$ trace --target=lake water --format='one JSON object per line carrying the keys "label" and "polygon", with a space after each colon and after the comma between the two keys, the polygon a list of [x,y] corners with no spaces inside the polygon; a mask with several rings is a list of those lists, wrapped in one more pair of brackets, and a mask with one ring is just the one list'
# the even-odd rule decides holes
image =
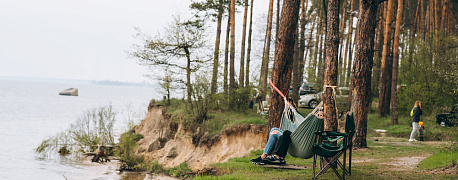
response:
{"label": "lake water", "polygon": [[[88,110],[111,104],[116,113],[115,133],[119,136],[127,127],[127,117],[134,117],[138,122],[142,119],[147,111],[147,107],[151,99],[158,99],[162,96],[152,87],[98,85],[76,81],[62,82],[31,79],[16,79],[0,78],[0,179],[101,179],[120,179],[121,177],[116,170],[116,165],[105,165],[91,162],[87,159],[76,160],[72,158],[56,155],[43,159],[35,154],[34,150],[44,138],[54,136],[58,133],[65,130]],[[80,96],[59,96],[58,92],[71,87],[78,88]]]}

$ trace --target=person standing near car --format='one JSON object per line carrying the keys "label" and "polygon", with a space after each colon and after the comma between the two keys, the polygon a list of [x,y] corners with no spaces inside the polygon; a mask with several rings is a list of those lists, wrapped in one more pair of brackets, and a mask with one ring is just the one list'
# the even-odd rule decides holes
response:
{"label": "person standing near car", "polygon": [[412,127],[413,129],[411,133],[409,141],[418,141],[415,138],[416,134],[418,133],[419,127],[420,116],[422,115],[421,104],[421,102],[420,101],[416,101],[413,109],[412,122]]}
{"label": "person standing near car", "polygon": [[266,96],[264,92],[262,91],[264,90],[259,90],[258,94],[256,96],[256,102],[259,103],[258,108],[258,113],[261,113],[262,112],[264,108],[263,107],[262,101],[266,100],[265,99],[265,95]]}

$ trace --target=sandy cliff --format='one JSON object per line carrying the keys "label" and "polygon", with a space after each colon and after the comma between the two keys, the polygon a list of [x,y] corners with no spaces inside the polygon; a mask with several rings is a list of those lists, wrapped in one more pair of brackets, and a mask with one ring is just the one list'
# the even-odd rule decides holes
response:
{"label": "sandy cliff", "polygon": [[226,161],[230,158],[235,157],[241,157],[249,154],[251,150],[261,149],[265,146],[267,131],[268,133],[267,125],[236,125],[223,130],[220,134],[210,137],[203,134],[198,129],[190,130],[184,130],[182,125],[174,123],[170,115],[164,113],[161,107],[152,107],[149,111],[144,120],[136,127],[135,132],[141,134],[145,137],[139,141],[137,152],[145,157],[145,160],[156,160],[161,164],[168,168],[174,167],[185,162],[194,170],[202,169],[213,163],[222,162]]}

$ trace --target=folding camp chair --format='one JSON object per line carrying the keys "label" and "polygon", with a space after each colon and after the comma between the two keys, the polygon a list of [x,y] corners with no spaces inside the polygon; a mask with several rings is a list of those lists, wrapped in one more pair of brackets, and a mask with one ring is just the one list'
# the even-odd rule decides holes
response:
{"label": "folding camp chair", "polygon": [[[355,126],[354,119],[353,115],[347,115],[345,125],[345,133],[334,132],[328,131],[321,132],[321,131],[314,133],[316,134],[315,139],[316,144],[313,145],[314,160],[313,165],[313,179],[315,179],[319,176],[323,174],[329,169],[331,168],[340,179],[345,179],[345,174],[351,175],[351,166],[352,144],[352,140],[354,132]],[[320,170],[316,175],[315,172],[317,162],[317,156],[320,156]],[[346,163],[346,158],[347,150],[349,150],[349,165],[347,170]],[[339,173],[338,168],[342,169],[342,175]],[[342,162],[338,159],[343,155],[343,159]]]}

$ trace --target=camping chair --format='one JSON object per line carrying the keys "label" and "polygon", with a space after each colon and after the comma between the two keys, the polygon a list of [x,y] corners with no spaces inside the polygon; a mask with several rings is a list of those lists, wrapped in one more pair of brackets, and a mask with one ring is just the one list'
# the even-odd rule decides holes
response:
{"label": "camping chair", "polygon": [[[321,131],[315,132],[315,140],[316,144],[313,147],[314,156],[313,167],[313,179],[315,179],[319,176],[323,174],[329,169],[331,168],[340,179],[345,179],[345,174],[351,175],[351,167],[352,145],[352,141],[355,127],[354,116],[347,114],[346,118],[345,127],[345,133],[334,132],[330,131]],[[316,175],[315,172],[317,162],[317,156],[320,156],[320,170]],[[349,150],[349,166],[347,170],[346,166],[346,160],[347,150]],[[343,164],[339,159],[343,154]],[[342,176],[338,171],[339,166],[342,171]]]}

